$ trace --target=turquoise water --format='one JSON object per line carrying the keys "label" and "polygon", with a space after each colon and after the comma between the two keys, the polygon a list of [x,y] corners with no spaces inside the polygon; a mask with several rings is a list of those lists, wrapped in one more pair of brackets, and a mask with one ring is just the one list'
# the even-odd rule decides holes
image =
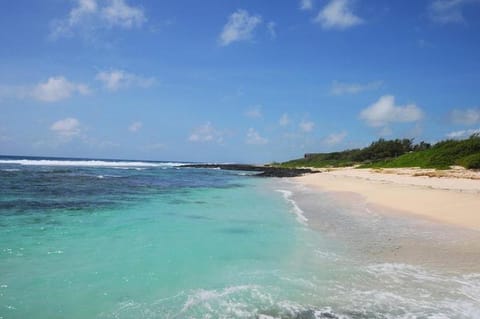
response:
{"label": "turquoise water", "polygon": [[475,318],[479,313],[480,275],[446,275],[433,273],[411,266],[399,264],[363,264],[348,256],[343,243],[308,228],[300,208],[291,200],[289,191],[279,181],[254,178],[238,172],[180,168],[171,163],[133,162],[74,162],[70,160],[41,162],[37,159],[24,160],[5,158],[0,161],[1,190],[0,209],[0,318],[341,318]]}

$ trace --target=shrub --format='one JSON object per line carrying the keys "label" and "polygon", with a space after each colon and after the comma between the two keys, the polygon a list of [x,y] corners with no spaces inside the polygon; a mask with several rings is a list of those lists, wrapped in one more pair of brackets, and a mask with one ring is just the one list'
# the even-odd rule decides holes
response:
{"label": "shrub", "polygon": [[284,163],[281,165],[290,167],[301,166],[326,167],[331,166],[344,166],[356,164],[361,164],[361,167],[419,167],[426,168],[447,169],[454,164],[461,165],[467,168],[480,168],[480,135],[472,135],[468,139],[462,140],[447,140],[441,141],[432,146],[428,143],[422,142],[413,146],[413,140],[405,139],[388,140],[380,139],[372,143],[365,148],[348,150],[341,152],[309,154],[308,157]]}
{"label": "shrub", "polygon": [[458,163],[468,169],[480,169],[480,153],[476,153],[461,159],[461,160],[458,161]]}

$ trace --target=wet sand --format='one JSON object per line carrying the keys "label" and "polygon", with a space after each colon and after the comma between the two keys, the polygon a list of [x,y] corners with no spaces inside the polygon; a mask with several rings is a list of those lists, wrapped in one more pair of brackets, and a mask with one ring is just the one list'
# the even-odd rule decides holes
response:
{"label": "wet sand", "polygon": [[[346,170],[347,174],[343,175],[337,171],[333,174],[324,173],[291,179],[291,187],[294,194],[292,198],[304,212],[309,226],[338,241],[344,243],[345,249],[357,257],[370,263],[402,263],[462,272],[480,272],[480,194],[474,190],[442,189],[382,180],[370,180],[357,176],[344,176],[354,173]],[[459,187],[462,181],[456,181],[452,186]],[[384,176],[374,176],[373,179],[378,179]],[[475,184],[467,183],[470,187]]]}

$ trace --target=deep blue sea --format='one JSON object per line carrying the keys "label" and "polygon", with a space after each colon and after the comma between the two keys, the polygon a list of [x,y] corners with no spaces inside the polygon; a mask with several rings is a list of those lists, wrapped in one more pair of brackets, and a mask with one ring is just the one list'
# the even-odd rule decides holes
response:
{"label": "deep blue sea", "polygon": [[350,256],[343,242],[309,227],[286,182],[275,179],[261,179],[242,172],[179,167],[179,163],[13,157],[0,157],[0,319],[26,318],[265,318],[480,318],[480,274],[439,274],[406,264],[364,263]]}

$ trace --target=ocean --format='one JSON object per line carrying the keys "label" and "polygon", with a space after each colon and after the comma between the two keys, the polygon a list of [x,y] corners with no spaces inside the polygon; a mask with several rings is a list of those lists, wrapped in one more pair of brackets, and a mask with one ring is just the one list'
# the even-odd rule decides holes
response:
{"label": "ocean", "polygon": [[[287,180],[258,178],[243,172],[181,167],[181,163],[141,161],[15,157],[2,156],[0,160],[0,319],[23,318],[264,318],[366,318],[480,318],[480,273],[443,271],[405,263],[366,260],[352,253],[344,237],[332,235],[335,227],[327,227],[325,232],[311,228],[301,203],[295,199],[301,189]],[[336,204],[331,198],[317,194],[314,198],[327,218],[336,218]],[[348,228],[349,220],[342,212],[345,223],[331,225]]]}

